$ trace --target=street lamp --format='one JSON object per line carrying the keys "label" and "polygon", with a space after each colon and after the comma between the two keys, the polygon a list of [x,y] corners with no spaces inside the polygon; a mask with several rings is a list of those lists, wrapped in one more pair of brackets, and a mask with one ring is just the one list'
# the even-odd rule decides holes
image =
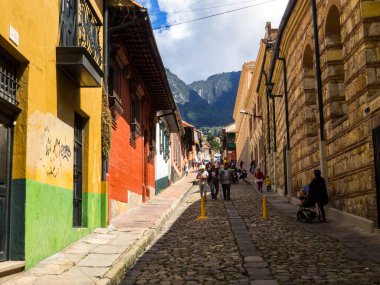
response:
{"label": "street lamp", "polygon": [[273,89],[274,85],[274,83],[272,82],[267,82],[266,84],[268,92],[268,96],[272,99],[276,97],[283,97],[283,95],[276,95],[272,94]]}
{"label": "street lamp", "polygon": [[261,120],[262,120],[262,116],[259,116],[255,114],[251,114],[249,113],[245,110],[240,110],[240,113],[245,115],[249,115],[255,118],[257,118]]}

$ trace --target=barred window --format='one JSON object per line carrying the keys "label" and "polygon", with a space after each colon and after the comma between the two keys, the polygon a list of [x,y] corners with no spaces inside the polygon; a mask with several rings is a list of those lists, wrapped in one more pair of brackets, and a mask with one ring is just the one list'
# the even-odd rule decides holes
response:
{"label": "barred window", "polygon": [[17,105],[18,103],[16,100],[16,92],[19,85],[17,78],[17,73],[18,63],[14,60],[4,51],[0,48],[0,97],[13,105]]}

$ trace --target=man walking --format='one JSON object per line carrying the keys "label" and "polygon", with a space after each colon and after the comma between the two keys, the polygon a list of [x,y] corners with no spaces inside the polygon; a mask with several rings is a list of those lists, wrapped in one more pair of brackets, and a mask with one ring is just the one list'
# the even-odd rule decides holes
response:
{"label": "man walking", "polygon": [[218,195],[219,189],[219,170],[216,166],[216,163],[212,163],[211,166],[211,167],[208,171],[208,181],[210,186],[212,199],[215,200],[216,200]]}
{"label": "man walking", "polygon": [[225,163],[224,165],[224,169],[220,171],[219,172],[219,179],[222,185],[224,200],[230,200],[230,190],[232,179],[232,174],[229,168],[227,167],[229,167],[228,163]]}

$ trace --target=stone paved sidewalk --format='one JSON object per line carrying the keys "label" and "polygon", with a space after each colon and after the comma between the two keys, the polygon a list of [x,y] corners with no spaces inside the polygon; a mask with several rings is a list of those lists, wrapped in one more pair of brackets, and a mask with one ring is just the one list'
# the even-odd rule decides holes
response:
{"label": "stone paved sidewalk", "polygon": [[148,202],[132,209],[126,213],[114,219],[109,227],[96,229],[93,233],[72,244],[60,252],[42,261],[38,265],[8,281],[3,285],[77,285],[95,285],[117,284],[121,279],[127,269],[133,265],[140,254],[163,226],[173,212],[180,204],[193,184],[196,174],[195,171],[153,198]]}
{"label": "stone paved sidewalk", "polygon": [[278,285],[278,281],[274,280],[268,269],[268,264],[264,262],[260,252],[256,250],[245,223],[238,213],[231,201],[223,201],[220,196],[217,201],[207,198],[206,206],[208,219],[200,221],[196,218],[200,215],[200,197],[198,187],[194,187],[184,202],[171,217],[165,227],[141,256],[131,270],[127,272],[124,279],[120,285],[144,284],[177,285],[226,285],[230,284],[243,285]]}
{"label": "stone paved sidewalk", "polygon": [[328,224],[298,222],[296,218],[298,207],[289,203],[283,198],[274,193],[265,192],[268,202],[268,217],[265,221],[261,218],[262,202],[262,196],[257,190],[255,185],[247,187],[243,181],[233,193],[232,198],[234,204],[245,221],[252,236],[256,248],[262,252],[265,261],[270,264],[269,269],[280,284],[364,284],[380,284],[380,234],[369,233],[349,225],[344,224],[327,216]]}

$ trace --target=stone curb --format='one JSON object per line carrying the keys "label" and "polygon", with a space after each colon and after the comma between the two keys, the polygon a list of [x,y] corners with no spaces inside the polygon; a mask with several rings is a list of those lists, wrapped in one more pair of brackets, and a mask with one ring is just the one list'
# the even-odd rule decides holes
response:
{"label": "stone curb", "polygon": [[115,262],[111,266],[104,276],[103,276],[97,281],[96,285],[115,285],[119,283],[124,276],[125,272],[129,270],[134,264],[138,258],[149,244],[160,231],[173,213],[183,201],[189,193],[191,188],[193,187],[193,183],[189,183],[189,187],[185,192],[172,203],[170,208],[163,214],[160,217],[154,224],[154,226],[146,230],[138,240],[133,244],[127,248],[125,250]]}

